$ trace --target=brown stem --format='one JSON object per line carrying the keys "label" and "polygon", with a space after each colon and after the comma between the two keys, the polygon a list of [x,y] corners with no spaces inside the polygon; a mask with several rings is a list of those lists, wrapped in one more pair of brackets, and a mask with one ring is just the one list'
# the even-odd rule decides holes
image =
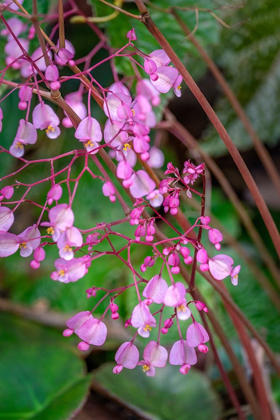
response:
{"label": "brown stem", "polygon": [[59,47],[61,48],[65,48],[65,38],[64,19],[64,15],[63,4],[63,0],[58,0],[58,13],[59,19],[58,17],[59,23]]}
{"label": "brown stem", "polygon": [[242,122],[254,145],[256,151],[267,172],[280,195],[280,179],[279,174],[271,157],[252,125],[244,111],[240,103],[232,90],[221,72],[212,59],[207,53],[175,10],[171,10],[175,18],[184,32],[200,54],[215,78],[218,82],[229,101],[232,105],[236,113]]}
{"label": "brown stem", "polygon": [[167,125],[167,129],[173,134],[188,148],[198,151],[198,152],[221,186],[224,192],[229,198],[236,210],[249,235],[255,244],[261,257],[265,262],[270,270],[277,285],[280,289],[280,278],[279,271],[270,254],[267,250],[259,234],[245,208],[239,199],[231,185],[217,164],[200,146],[197,141],[186,129],[183,125],[178,122],[173,114],[169,110],[165,110],[165,116],[170,124],[171,125]]}
{"label": "brown stem", "polygon": [[[247,420],[246,419],[244,412],[243,412],[236,394],[234,389],[226,372],[221,362],[216,346],[211,334],[209,334],[209,339],[214,357],[219,370],[220,370],[221,376],[225,386],[228,392],[228,394],[234,407],[235,407],[239,417],[239,419],[243,420]],[[207,331],[209,332],[209,328],[207,320],[205,313],[201,310],[200,315],[205,326]]]}
{"label": "brown stem", "polygon": [[280,237],[274,221],[258,188],[252,176],[238,150],[211,106],[183,64],[166,39],[159,30],[149,15],[143,0],[134,0],[141,14],[143,23],[158,42],[163,49],[167,54],[183,78],[187,85],[202,107],[226,146],[238,168],[248,188],[252,195],[262,217],[273,242],[276,250],[280,258]]}

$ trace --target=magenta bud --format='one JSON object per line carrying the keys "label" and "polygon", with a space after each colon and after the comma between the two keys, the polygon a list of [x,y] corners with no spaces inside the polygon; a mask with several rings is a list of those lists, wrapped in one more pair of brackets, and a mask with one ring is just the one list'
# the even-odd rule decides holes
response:
{"label": "magenta bud", "polygon": [[208,225],[209,224],[211,219],[210,218],[209,216],[202,216],[200,219],[202,224],[204,225]]}
{"label": "magenta bud", "polygon": [[201,264],[200,266],[200,270],[204,272],[208,271],[209,270],[209,266],[206,262],[205,264]]}
{"label": "magenta bud", "polygon": [[66,337],[68,337],[72,335],[73,334],[73,330],[69,329],[65,329],[63,332],[63,336]]}
{"label": "magenta bud", "polygon": [[191,365],[190,365],[186,363],[187,364],[182,365],[179,370],[181,374],[186,375],[189,371],[191,367]]}
{"label": "magenta bud", "polygon": [[209,349],[205,344],[199,344],[198,346],[198,350],[203,353],[207,353]]}
{"label": "magenta bud", "polygon": [[51,82],[50,85],[51,89],[54,90],[59,90],[61,86],[61,85],[59,81],[53,81],[55,82]]}
{"label": "magenta bud", "polygon": [[90,345],[87,343],[82,341],[82,343],[81,341],[78,345],[78,349],[81,351],[87,351],[89,349]]}
{"label": "magenta bud", "polygon": [[116,200],[116,196],[114,195],[110,195],[109,198],[109,199],[113,204]]}
{"label": "magenta bud", "polygon": [[178,274],[180,271],[180,270],[179,266],[176,266],[171,268],[171,272],[174,274]]}
{"label": "magenta bud", "polygon": [[145,299],[144,302],[147,306],[151,305],[153,302],[153,300],[149,298],[147,299]]}
{"label": "magenta bud", "polygon": [[30,263],[31,268],[36,269],[38,269],[40,267],[40,263],[38,261],[34,260],[33,259]]}
{"label": "magenta bud", "polygon": [[122,182],[124,183],[122,183],[125,188],[130,188],[128,187],[132,186],[133,182],[131,179],[127,179]]}
{"label": "magenta bud", "polygon": [[44,249],[40,247],[39,247],[34,250],[34,258],[37,262],[39,261],[43,261],[45,258],[46,254]]}
{"label": "magenta bud", "polygon": [[131,319],[127,319],[129,320],[126,320],[125,324],[125,328],[128,328],[126,327],[133,325],[131,323]]}
{"label": "magenta bud", "polygon": [[176,208],[171,208],[170,210],[170,214],[174,216],[175,215],[178,213],[178,209],[175,207]]}
{"label": "magenta bud", "polygon": [[164,327],[166,328],[170,328],[173,324],[173,320],[170,318],[169,318],[165,320],[164,323]]}
{"label": "magenta bud", "polygon": [[27,107],[27,102],[24,101],[20,101],[18,105],[18,108],[21,110],[25,110]]}
{"label": "magenta bud", "polygon": [[112,313],[111,316],[112,319],[115,320],[119,318],[119,314],[116,312],[117,313]]}
{"label": "magenta bud", "polygon": [[203,264],[207,263],[208,259],[207,251],[203,248],[201,248],[197,253],[197,260],[198,262]]}
{"label": "magenta bud", "polygon": [[115,374],[119,374],[123,369],[123,366],[121,365],[116,365],[113,369],[113,373]]}
{"label": "magenta bud", "polygon": [[184,258],[184,263],[188,265],[192,263],[193,259],[191,256],[186,257],[188,258]]}
{"label": "magenta bud", "polygon": [[207,308],[206,307],[204,303],[200,301],[196,301],[195,304],[196,308],[200,311],[205,309],[203,308]]}
{"label": "magenta bud", "polygon": [[158,80],[158,75],[155,73],[154,73],[150,75],[151,80],[154,81]]}
{"label": "magenta bud", "polygon": [[111,304],[110,302],[110,308],[112,312],[113,313],[117,312],[119,308],[118,309],[118,305],[112,302]]}
{"label": "magenta bud", "polygon": [[162,335],[163,334],[167,334],[168,333],[168,329],[163,327],[161,330]]}
{"label": "magenta bud", "polygon": [[141,154],[141,158],[144,162],[145,161],[149,160],[150,156],[148,152],[145,152]]}
{"label": "magenta bud", "polygon": [[216,243],[215,246],[216,250],[220,251],[221,248],[221,244],[220,243]]}

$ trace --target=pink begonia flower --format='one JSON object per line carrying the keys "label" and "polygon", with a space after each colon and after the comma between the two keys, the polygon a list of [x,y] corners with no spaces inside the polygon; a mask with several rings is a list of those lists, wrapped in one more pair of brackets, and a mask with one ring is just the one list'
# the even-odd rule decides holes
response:
{"label": "pink begonia flower", "polygon": [[124,180],[123,182],[123,186],[127,188],[131,186],[133,182],[131,178],[132,176],[132,169],[130,165],[127,161],[123,160],[124,161],[119,162],[116,173],[117,177]]}
{"label": "pink begonia flower", "polygon": [[154,317],[152,316],[148,307],[144,302],[142,302],[136,306],[133,310],[131,319],[131,323],[134,328],[138,328],[138,334],[145,338],[149,337],[151,331],[153,327],[156,327],[156,321]]}
{"label": "pink begonia flower", "polygon": [[164,299],[164,303],[166,306],[175,307],[182,305],[185,301],[186,289],[183,283],[179,282],[175,283],[175,284],[170,286],[166,292]]}
{"label": "pink begonia flower", "polygon": [[133,41],[137,40],[137,38],[134,28],[133,28],[129,31],[128,32],[126,36],[129,40],[130,42]]}
{"label": "pink begonia flower", "polygon": [[77,314],[66,322],[67,329],[62,333],[66,338],[74,333],[83,341],[79,343],[78,348],[83,351],[88,350],[90,344],[94,345],[99,346],[103,345],[106,340],[107,332],[107,328],[105,324],[101,321],[97,319],[92,316],[91,312],[87,311],[84,311]]}
{"label": "pink begonia flower", "polygon": [[138,225],[140,220],[140,218],[144,210],[144,207],[142,206],[133,209],[130,214],[130,225]]}
{"label": "pink begonia flower", "polygon": [[203,248],[202,248],[198,250],[197,255],[197,261],[201,264],[200,266],[200,270],[203,271],[208,271],[209,267],[208,262],[208,256],[207,251]]}
{"label": "pink begonia flower", "polygon": [[155,264],[155,260],[151,257],[150,258],[149,256],[144,259],[144,263],[142,264],[140,268],[141,272],[145,272],[147,268],[147,267],[151,267]]}
{"label": "pink begonia flower", "polygon": [[74,257],[73,247],[81,247],[83,243],[83,239],[81,234],[79,230],[78,229],[74,227],[70,227],[60,234],[57,243],[58,248],[60,257],[68,261],[72,260]]}
{"label": "pink begonia flower", "polygon": [[141,170],[139,170],[132,175],[131,179],[133,183],[132,184],[130,188],[130,192],[134,198],[140,198],[149,194],[155,189],[156,185],[154,181],[153,181],[145,171]]}
{"label": "pink begonia flower", "polygon": [[221,232],[219,230],[211,228],[210,230],[209,228],[208,235],[209,241],[214,244],[216,249],[219,251],[221,248],[220,242],[224,241],[223,240],[223,236]]}
{"label": "pink begonia flower", "polygon": [[34,250],[33,257],[35,259],[30,262],[30,266],[34,269],[38,269],[40,266],[40,262],[44,260],[46,256],[45,250],[40,246]]}
{"label": "pink begonia flower", "polygon": [[164,346],[160,346],[156,341],[152,341],[145,347],[143,355],[144,359],[145,360],[138,362],[140,363],[138,364],[143,366],[142,370],[146,373],[147,376],[149,376],[153,377],[155,374],[155,367],[157,367],[161,368],[165,367],[168,357],[168,353]]}
{"label": "pink begonia flower", "polygon": [[[70,59],[71,61],[75,54],[75,49],[73,45],[70,41],[66,40],[65,41],[65,48],[59,49],[59,53],[54,55],[55,60],[58,65],[63,66],[64,66]],[[57,43],[57,48],[59,48],[59,40]]]}
{"label": "pink begonia flower", "polygon": [[27,107],[27,102],[29,102],[31,100],[32,96],[32,90],[29,86],[25,85],[19,88],[18,95],[20,99],[19,105],[18,106],[20,110],[25,110]]}
{"label": "pink begonia flower", "polygon": [[142,124],[150,128],[154,127],[156,124],[156,117],[152,109],[151,105],[149,101],[145,96],[141,95],[137,95],[135,99],[135,104],[133,107],[133,120]]}
{"label": "pink begonia flower", "polygon": [[0,231],[0,257],[7,257],[13,254],[18,250],[19,246],[19,244],[17,236],[8,232],[2,231]]}
{"label": "pink begonia flower", "polygon": [[231,283],[235,286],[239,285],[238,284],[238,275],[240,271],[241,267],[239,264],[238,266],[237,266],[232,269],[231,276]]}
{"label": "pink begonia flower", "polygon": [[52,235],[53,239],[56,243],[62,231],[63,232],[68,228],[72,227],[74,220],[74,215],[71,209],[68,205],[63,203],[56,206],[52,208],[49,212],[49,218],[50,222],[44,222],[40,224],[43,226],[48,226],[47,233]]}
{"label": "pink begonia flower", "polygon": [[57,271],[52,272],[51,279],[57,281],[64,283],[75,282],[83,277],[88,272],[88,268],[89,260],[88,255],[83,257],[74,259],[67,261],[61,258],[56,260],[54,264]]}
{"label": "pink begonia flower", "polygon": [[210,259],[209,260],[209,270],[213,277],[217,280],[222,280],[224,279],[231,274],[234,262],[232,258],[228,256],[223,254],[219,254]]}
{"label": "pink begonia flower", "polygon": [[13,224],[14,222],[14,213],[7,207],[1,206],[0,209],[0,230],[1,232],[6,231],[4,232],[8,231]]}
{"label": "pink begonia flower", "polygon": [[143,224],[139,224],[135,231],[134,236],[135,234],[135,239],[136,241],[140,241],[140,238],[145,236],[146,234],[146,227],[145,223]]}
{"label": "pink begonia flower", "polygon": [[58,117],[51,107],[47,105],[42,101],[36,106],[33,111],[32,116],[34,127],[41,130],[45,130],[47,136],[51,139],[56,139],[60,134],[60,129],[59,127],[60,121]]}
{"label": "pink begonia flower", "polygon": [[191,365],[195,365],[197,362],[197,356],[194,348],[188,346],[187,341],[183,340],[180,340],[176,342],[172,346],[169,357],[169,361],[171,365],[181,365],[180,369],[180,373],[186,375],[190,369]]}
{"label": "pink begonia flower", "polygon": [[122,368],[133,369],[137,366],[139,359],[139,352],[137,348],[133,343],[129,342],[124,342],[119,348],[116,353],[115,358],[115,360],[117,364],[113,369],[113,374],[118,374],[124,369]]}
{"label": "pink begonia flower", "polygon": [[164,156],[163,152],[157,147],[154,146],[150,148],[149,153],[150,156],[147,162],[150,167],[153,168],[159,169],[162,168],[165,159]]}
{"label": "pink begonia flower", "polygon": [[168,258],[168,263],[171,267],[171,272],[174,274],[178,274],[180,271],[179,263],[180,265],[180,260],[179,256],[175,253],[171,253]]}
{"label": "pink begonia flower", "polygon": [[178,306],[177,307],[177,315],[180,320],[186,320],[190,318],[191,314],[191,312],[186,303],[187,302],[185,302]]}
{"label": "pink begonia flower", "polygon": [[41,235],[39,230],[36,224],[33,224],[35,225],[29,227],[22,232],[22,233],[18,235],[18,240],[20,244],[20,255],[23,257],[29,257],[36,248],[38,248],[41,242]]}
{"label": "pink begonia flower", "polygon": [[102,191],[104,195],[104,196],[109,197],[109,198],[112,203],[116,201],[115,190],[115,188],[111,182],[105,182],[102,187]]}
{"label": "pink begonia flower", "polygon": [[48,205],[52,205],[53,201],[56,201],[60,199],[62,195],[63,190],[62,189],[61,185],[57,184],[56,184],[52,186],[52,187],[47,194]]}
{"label": "pink begonia flower", "polygon": [[159,191],[160,190],[155,190],[148,194],[146,198],[149,200],[151,205],[156,208],[156,207],[160,207],[163,202],[164,197],[163,196]]}
{"label": "pink begonia flower", "polygon": [[193,185],[196,179],[203,173],[205,166],[205,164],[204,163],[197,166],[196,166],[189,161],[186,161],[184,164],[183,174],[188,174],[184,177],[184,181],[186,184],[190,184]]}
{"label": "pink begonia flower", "polygon": [[[8,0],[9,1],[4,1],[3,4],[3,6],[7,6],[11,9],[14,10],[18,10],[18,6],[13,2]],[[18,0],[18,3],[21,4],[23,3],[23,0]]]}
{"label": "pink begonia flower", "polygon": [[156,63],[157,67],[166,66],[170,63],[171,60],[170,59],[164,50],[160,49],[154,51],[148,56]]}
{"label": "pink begonia flower", "polygon": [[130,97],[131,96],[130,93],[129,89],[121,82],[118,81],[118,82],[113,83],[108,89],[110,93],[121,94],[122,94],[126,95]]}
{"label": "pink begonia flower", "polygon": [[203,343],[205,343],[209,341],[209,336],[207,332],[203,326],[194,320],[193,323],[188,327],[187,332],[186,340],[189,347],[198,347],[198,350],[204,353],[208,352],[208,347]]}
{"label": "pink begonia flower", "polygon": [[12,145],[11,146],[9,150],[12,156],[16,157],[20,157],[23,156],[24,152],[24,145],[31,144],[35,144],[37,140],[37,133],[36,129],[33,124],[22,119],[21,118],[17,132]]}
{"label": "pink begonia flower", "polygon": [[[27,26],[26,24],[19,19],[15,17],[13,17],[6,20],[13,33],[16,37],[19,37],[20,34],[26,30]],[[10,39],[13,39],[13,36],[10,31],[6,28],[5,28],[1,30],[0,34],[3,36],[7,36],[9,40]],[[9,7],[11,7],[13,5],[17,7],[13,2],[11,2]]]}
{"label": "pink begonia flower", "polygon": [[173,90],[175,94],[177,97],[181,97],[182,94],[181,89],[181,84],[183,80],[183,77],[179,74],[175,81],[173,85]]}
{"label": "pink begonia flower", "polygon": [[[29,45],[29,41],[25,39],[21,38],[17,38],[17,43],[14,38],[10,38],[12,39],[9,39],[4,48],[4,50],[7,56],[6,61],[7,64],[11,64],[10,63],[18,58],[23,55],[23,53],[19,45],[20,44],[24,50],[28,52]],[[13,67],[19,68],[19,65],[15,66],[13,64]]]}
{"label": "pink begonia flower", "polygon": [[98,152],[98,144],[102,139],[102,133],[100,125],[98,121],[92,117],[88,116],[81,121],[78,126],[75,133],[75,137],[81,142],[83,142],[85,147],[88,152],[93,152],[94,154]]}
{"label": "pink begonia flower", "polygon": [[137,95],[141,95],[147,98],[151,102],[153,106],[158,106],[160,103],[160,94],[154,87],[150,81],[151,80],[146,79],[142,79],[137,82],[136,89]]}
{"label": "pink begonia flower", "polygon": [[45,77],[47,81],[51,82],[50,85],[51,89],[56,90],[60,89],[61,85],[59,81],[58,82],[59,76],[59,72],[57,66],[53,64],[52,64],[48,66],[45,71]]}
{"label": "pink begonia flower", "polygon": [[119,150],[123,150],[123,148],[128,139],[128,133],[125,131],[123,131],[124,125],[124,123],[120,121],[111,121],[108,119],[105,124],[104,129],[104,141],[110,146],[118,149]]}
{"label": "pink begonia flower", "polygon": [[180,252],[184,259],[184,263],[187,264],[191,264],[193,260],[193,258],[188,254],[190,254],[190,250],[186,247],[181,247],[180,250]]}
{"label": "pink begonia flower", "polygon": [[168,288],[168,286],[165,280],[159,275],[156,275],[148,282],[143,291],[143,296],[155,303],[159,303],[157,304],[163,303],[164,297],[166,292]]}
{"label": "pink begonia flower", "polygon": [[[66,102],[71,108],[79,117],[82,121],[86,116],[87,114],[87,110],[85,105],[82,101],[82,96],[81,92],[78,91],[67,94],[65,97]],[[62,123],[64,127],[69,128],[73,127],[73,124],[71,120],[65,111],[64,112],[66,116],[67,117],[63,118]]]}
{"label": "pink begonia flower", "polygon": [[142,138],[136,136],[133,141],[133,147],[135,152],[139,154],[141,154],[141,158],[144,162],[145,161],[149,159],[149,153],[147,153],[150,147],[149,143]]}
{"label": "pink begonia flower", "polygon": [[166,93],[173,87],[176,80],[178,76],[179,75],[178,70],[173,67],[169,66],[163,66],[158,68],[155,74],[157,75],[157,79],[155,80],[151,80],[151,82],[155,89],[156,89],[161,93]]}
{"label": "pink begonia flower", "polygon": [[14,192],[14,188],[11,186],[7,186],[3,187],[0,191],[0,201],[2,201],[5,197],[5,199],[9,199],[13,196]]}
{"label": "pink begonia flower", "polygon": [[121,120],[121,119],[118,114],[118,108],[121,106],[126,105],[130,107],[132,101],[131,96],[119,93],[117,94],[109,94],[104,102],[103,108],[104,110],[105,115],[112,120],[116,121]]}

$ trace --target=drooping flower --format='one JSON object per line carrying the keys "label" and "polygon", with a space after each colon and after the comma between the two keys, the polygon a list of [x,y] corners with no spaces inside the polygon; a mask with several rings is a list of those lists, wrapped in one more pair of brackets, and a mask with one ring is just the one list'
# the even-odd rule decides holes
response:
{"label": "drooping flower", "polygon": [[130,192],[134,198],[140,198],[149,194],[155,189],[156,185],[155,183],[144,170],[139,170],[133,174],[131,178],[133,183],[132,184],[130,188]]}
{"label": "drooping flower", "polygon": [[156,208],[161,206],[161,205],[163,202],[164,198],[162,194],[157,189],[151,192],[151,193],[147,195],[147,199],[149,200],[151,205]]}
{"label": "drooping flower", "polygon": [[94,153],[94,154],[98,152],[98,144],[102,139],[102,133],[100,125],[98,121],[92,117],[88,116],[83,119],[79,124],[75,132],[75,136],[79,141],[83,143],[87,151]]}
{"label": "drooping flower", "polygon": [[231,274],[234,262],[232,258],[224,254],[219,254],[210,259],[209,260],[209,270],[213,277],[217,280],[222,280],[224,279]]}
{"label": "drooping flower", "polygon": [[149,337],[151,329],[156,326],[156,321],[154,317],[152,316],[148,307],[144,302],[142,302],[136,306],[133,310],[131,319],[131,323],[133,327],[138,328],[138,332],[141,336],[146,338]]}
{"label": "drooping flower", "polygon": [[155,89],[159,91],[161,93],[167,93],[174,85],[179,75],[178,70],[173,67],[169,66],[163,66],[156,69],[155,75],[157,76],[156,80],[153,80],[151,76],[151,82]]}
{"label": "drooping flower", "polygon": [[205,166],[205,164],[204,163],[197,166],[196,166],[189,161],[186,161],[184,164],[183,174],[187,174],[184,177],[184,181],[186,184],[190,184],[193,185],[197,178],[203,173]]}
{"label": "drooping flower", "polygon": [[60,89],[61,85],[59,81],[58,82],[59,76],[59,72],[57,66],[53,64],[52,64],[48,66],[45,71],[45,77],[47,81],[51,82],[50,85],[51,89],[56,90]]}
{"label": "drooping flower", "polygon": [[18,95],[20,99],[19,106],[18,104],[19,109],[24,110],[27,108],[27,102],[29,102],[31,100],[32,96],[32,90],[29,86],[25,85],[23,87],[22,85],[19,89]]}
{"label": "drooping flower", "polygon": [[0,209],[0,231],[3,232],[7,232],[13,224],[14,222],[14,214],[11,209],[7,208],[9,207],[1,206]]}
{"label": "drooping flower", "polygon": [[121,345],[117,351],[115,356],[115,360],[117,364],[113,369],[113,373],[118,374],[125,368],[129,369],[133,369],[137,366],[139,359],[139,352],[136,346],[131,342],[126,342]]}
{"label": "drooping flower", "polygon": [[14,188],[11,186],[7,186],[3,187],[0,191],[0,201],[2,201],[5,197],[5,199],[9,199],[13,196],[14,192]]}
{"label": "drooping flower", "polygon": [[137,40],[137,36],[136,36],[134,28],[133,28],[129,31],[128,32],[126,36],[129,40],[131,42]]}
{"label": "drooping flower", "polygon": [[89,256],[85,256],[80,258],[74,258],[69,261],[61,258],[56,260],[54,264],[57,271],[54,271],[51,275],[51,279],[57,281],[64,283],[74,282],[82,278],[88,271],[88,265],[90,261]]}
{"label": "drooping flower", "polygon": [[190,369],[192,364],[193,365],[197,363],[197,356],[194,348],[189,346],[188,347],[187,341],[183,340],[180,340],[176,342],[172,346],[169,357],[169,361],[171,365],[180,365],[180,373],[186,375]]}
{"label": "drooping flower", "polygon": [[42,101],[34,108],[32,115],[34,127],[41,130],[45,130],[47,136],[51,139],[56,139],[60,134],[60,129],[59,127],[60,121],[58,117],[51,107],[47,105]]}
{"label": "drooping flower", "polygon": [[9,150],[11,154],[15,157],[19,157],[23,156],[24,152],[24,146],[28,144],[35,144],[37,140],[37,132],[35,126],[29,122],[24,121],[26,120],[21,119],[19,125],[16,135],[12,145]]}
{"label": "drooping flower", "polygon": [[[126,117],[121,111],[121,109],[126,108],[130,109],[130,107],[132,100],[130,94],[129,96],[125,94],[117,93],[119,94],[111,93],[113,94],[109,93],[104,103],[103,107],[105,115],[111,120],[116,121],[126,120]],[[120,110],[118,113],[119,108]]]}
{"label": "drooping flower", "polygon": [[67,64],[69,61],[69,64],[73,65],[74,63],[75,62],[71,62],[75,54],[75,49],[73,45],[69,40],[65,40],[65,48],[60,48],[59,45],[59,41],[57,42],[57,46],[59,49],[58,53],[56,54],[55,55],[55,60],[58,65],[63,66]]}
{"label": "drooping flower", "polygon": [[147,162],[150,167],[158,169],[162,168],[162,167],[164,163],[164,155],[162,151],[157,147],[154,146],[150,148],[149,153],[150,156]]}
{"label": "drooping flower", "polygon": [[209,241],[214,244],[216,249],[219,251],[221,248],[220,241],[221,243],[223,239],[223,235],[222,234],[219,230],[212,228],[210,230],[209,228],[208,235]]}
{"label": "drooping flower", "polygon": [[231,276],[231,283],[235,286],[239,285],[238,284],[238,275],[240,271],[241,267],[239,264],[238,266],[237,266],[232,269]]}
{"label": "drooping flower", "polygon": [[52,187],[47,194],[48,204],[48,205],[52,205],[52,204],[54,200],[57,201],[61,198],[63,190],[62,189],[61,185],[57,184],[56,184],[52,186]]}
{"label": "drooping flower", "polygon": [[167,306],[173,307],[177,307],[185,303],[186,289],[183,283],[179,282],[178,282],[173,285],[171,285],[167,290],[164,299],[164,304]]}
{"label": "drooping flower", "polygon": [[209,341],[209,336],[207,332],[203,326],[194,320],[193,323],[188,327],[186,340],[189,347],[198,347],[198,351],[205,353],[208,351],[208,347],[203,343],[205,343]]}
{"label": "drooping flower", "polygon": [[141,95],[146,97],[151,102],[153,106],[158,106],[160,103],[160,93],[154,87],[150,81],[151,80],[146,79],[142,79],[137,82],[136,88],[137,94],[137,95]]}
{"label": "drooping flower", "polygon": [[7,257],[13,254],[18,250],[19,246],[19,244],[17,236],[11,233],[3,231],[0,231],[0,257]]}
{"label": "drooping flower", "polygon": [[143,291],[143,296],[145,297],[152,302],[160,304],[161,303],[163,303],[164,297],[166,292],[168,288],[168,286],[165,280],[159,275],[156,275],[148,282]]}
{"label": "drooping flower", "polygon": [[26,257],[30,256],[35,249],[38,248],[41,242],[41,235],[39,230],[36,224],[33,224],[35,225],[29,227],[22,232],[22,233],[18,235],[18,238],[20,250],[20,254],[22,257]]}
{"label": "drooping flower", "polygon": [[62,231],[63,233],[67,228],[71,228],[73,224],[74,220],[74,215],[71,209],[67,204],[63,203],[53,207],[49,212],[49,218],[50,222],[44,222],[40,224],[43,226],[48,226],[47,233],[52,235],[53,239],[56,243]]}
{"label": "drooping flower", "polygon": [[58,237],[57,245],[59,249],[59,253],[60,257],[68,261],[73,259],[74,257],[73,247],[81,247],[83,243],[83,239],[81,234],[79,230],[78,229],[74,227],[70,227],[60,234],[59,239]]}
{"label": "drooping flower", "polygon": [[[66,102],[71,108],[79,117],[82,121],[86,116],[87,114],[87,110],[85,105],[82,101],[82,96],[81,92],[77,91],[76,92],[72,92],[66,95],[65,96],[65,100]],[[67,113],[64,110],[64,112],[66,116],[67,117],[63,118],[62,123],[64,127],[69,128],[73,127],[73,124]]]}
{"label": "drooping flower", "polygon": [[147,376],[154,376],[155,374],[155,367],[157,367],[161,368],[165,367],[168,357],[168,353],[164,346],[160,346],[156,341],[152,341],[145,347],[143,355],[144,359],[138,363],[143,366],[142,370],[146,373]]}
{"label": "drooping flower", "polygon": [[109,198],[112,203],[116,201],[115,190],[115,188],[112,183],[108,181],[109,182],[105,182],[102,187],[102,191],[104,195],[104,196],[109,197]]}
{"label": "drooping flower", "polygon": [[67,337],[74,333],[83,341],[78,344],[78,348],[83,351],[88,350],[89,346],[92,345],[99,346],[103,345],[106,340],[107,334],[107,327],[102,321],[97,319],[92,316],[91,312],[85,311],[77,314],[66,322],[67,329],[62,334]]}

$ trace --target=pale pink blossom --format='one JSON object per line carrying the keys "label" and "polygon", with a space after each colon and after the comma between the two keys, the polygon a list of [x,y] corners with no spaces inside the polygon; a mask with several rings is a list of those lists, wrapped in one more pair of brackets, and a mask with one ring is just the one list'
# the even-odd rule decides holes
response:
{"label": "pale pink blossom", "polygon": [[142,302],[136,306],[133,310],[131,319],[131,323],[134,328],[138,328],[138,332],[141,336],[146,338],[149,337],[151,329],[156,326],[156,321],[154,317],[152,316],[148,307],[144,302]]}
{"label": "pale pink blossom", "polygon": [[177,315],[180,320],[186,320],[190,318],[191,314],[191,312],[189,308],[188,307],[186,302],[183,302],[181,305],[177,306]]}
{"label": "pale pink blossom", "polygon": [[35,249],[38,248],[41,242],[41,235],[39,230],[36,224],[33,224],[35,225],[29,227],[22,232],[22,233],[18,235],[18,240],[20,244],[20,254],[22,257],[26,257],[30,256]]}
{"label": "pale pink blossom", "polygon": [[65,48],[59,48],[59,42],[57,42],[57,46],[59,49],[58,53],[54,55],[56,63],[61,66],[64,66],[69,60],[71,61],[75,54],[75,49],[73,45],[69,40],[65,40]]}
{"label": "pale pink blossom", "polygon": [[57,201],[61,198],[63,190],[62,189],[61,185],[57,184],[56,184],[52,186],[52,187],[47,194],[48,204],[48,205],[52,205],[53,201]]}
{"label": "pale pink blossom", "polygon": [[9,150],[11,154],[15,157],[19,157],[23,156],[24,152],[24,146],[28,144],[35,144],[37,140],[37,133],[36,129],[33,124],[22,119],[21,118],[17,132],[12,145]]}
{"label": "pale pink blossom", "polygon": [[167,290],[164,299],[164,304],[167,306],[173,307],[177,307],[185,303],[186,289],[183,283],[179,282],[178,282],[173,285],[171,285]]}
{"label": "pale pink blossom", "polygon": [[217,280],[222,280],[224,279],[231,274],[234,262],[232,258],[224,254],[219,254],[210,259],[209,260],[209,270],[213,277]]}
{"label": "pale pink blossom", "polygon": [[141,95],[146,97],[151,102],[153,106],[158,106],[160,103],[160,93],[154,87],[150,81],[151,80],[145,79],[141,79],[137,82],[136,89],[137,95]]}
{"label": "pale pink blossom", "polygon": [[164,156],[163,152],[157,147],[154,146],[150,148],[149,153],[150,156],[147,162],[150,167],[158,169],[162,168],[165,159]]}
{"label": "pale pink blossom", "polygon": [[58,248],[60,257],[68,261],[73,259],[74,257],[73,247],[81,247],[83,243],[83,239],[81,234],[79,230],[78,229],[74,227],[70,227],[60,234],[57,243]]}
{"label": "pale pink blossom", "polygon": [[116,200],[115,192],[115,188],[112,183],[108,181],[109,182],[105,182],[102,187],[102,191],[104,195],[104,196],[109,197],[109,198],[111,202],[115,202]]}
{"label": "pale pink blossom", "polygon": [[49,218],[50,222],[44,222],[40,225],[48,227],[47,233],[52,235],[53,239],[56,243],[62,231],[63,232],[68,228],[72,227],[74,220],[74,215],[71,209],[68,205],[63,203],[53,207],[49,212]]}
{"label": "pale pink blossom", "polygon": [[145,196],[149,194],[155,189],[156,185],[155,183],[144,170],[139,170],[133,174],[131,178],[133,183],[131,187],[130,188],[130,192],[134,198],[139,198]]}
{"label": "pale pink blossom", "polygon": [[89,260],[88,255],[80,258],[74,258],[69,261],[61,258],[56,260],[54,264],[57,271],[54,271],[51,275],[51,279],[57,281],[64,283],[74,282],[82,278],[88,271],[88,266]]}
{"label": "pale pink blossom", "polygon": [[151,376],[151,377],[155,375],[155,367],[157,367],[161,368],[165,367],[168,357],[168,353],[164,346],[160,346],[156,341],[152,341],[145,347],[143,355],[144,359],[138,363],[143,366],[142,368],[143,372],[145,372],[147,376]]}
{"label": "pale pink blossom", "polygon": [[[18,250],[19,246],[19,244],[17,236],[11,233],[3,231],[0,231],[0,257],[7,257],[13,254]],[[1,219],[1,215],[0,213],[0,217]]]}
{"label": "pale pink blossom", "polygon": [[[71,108],[79,117],[82,121],[86,116],[87,114],[87,110],[85,105],[82,101],[82,94],[78,91],[74,92],[72,92],[66,95],[65,96],[65,100],[66,102]],[[62,123],[64,127],[69,128],[73,127],[73,124],[67,113],[64,110],[64,112],[66,116],[67,117],[63,118]]]}
{"label": "pale pink blossom", "polygon": [[121,345],[117,351],[115,356],[115,360],[117,364],[113,369],[113,373],[118,374],[125,368],[129,369],[133,369],[137,366],[139,359],[139,352],[136,346],[131,342],[126,342]]}
{"label": "pale pink blossom", "polygon": [[212,228],[210,230],[209,228],[208,235],[209,241],[214,244],[216,249],[219,251],[221,248],[220,241],[221,243],[223,239],[223,235],[222,234],[219,230]]}
{"label": "pale pink blossom", "polygon": [[42,101],[36,106],[33,111],[32,116],[34,127],[41,130],[45,130],[47,136],[51,139],[56,139],[60,134],[60,129],[59,127],[60,121],[58,117],[52,108],[48,105],[47,105]]}
{"label": "pale pink blossom", "polygon": [[103,108],[104,110],[105,115],[111,120],[115,121],[122,120],[119,116],[118,112],[118,108],[123,106],[125,105],[129,107],[130,107],[132,101],[131,97],[125,94],[117,93],[119,94],[109,94],[104,102]]}
{"label": "pale pink blossom", "polygon": [[197,356],[194,348],[188,346],[187,341],[181,339],[181,340],[178,341],[174,343],[171,349],[169,357],[169,361],[171,365],[180,365],[180,373],[185,374],[183,375],[187,374],[191,367],[191,365],[195,365],[197,362]]}
{"label": "pale pink blossom", "polygon": [[0,231],[3,232],[7,232],[13,224],[14,222],[14,214],[11,209],[7,208],[9,207],[1,206],[0,209]]}
{"label": "pale pink blossom", "polygon": [[159,275],[156,275],[148,282],[143,291],[143,296],[147,298],[150,301],[158,304],[163,303],[164,297],[166,292],[168,288],[168,286],[165,280]]}
{"label": "pale pink blossom", "polygon": [[88,116],[81,121],[76,129],[75,136],[79,141],[83,143],[85,147],[88,152],[97,153],[98,151],[98,144],[102,139],[102,133],[100,125],[98,121],[92,117]]}
{"label": "pale pink blossom", "polygon": [[207,332],[203,326],[194,320],[193,323],[188,327],[187,332],[186,340],[189,347],[198,347],[198,350],[204,353],[208,352],[208,347],[203,343],[205,343],[209,341],[209,336]]}

